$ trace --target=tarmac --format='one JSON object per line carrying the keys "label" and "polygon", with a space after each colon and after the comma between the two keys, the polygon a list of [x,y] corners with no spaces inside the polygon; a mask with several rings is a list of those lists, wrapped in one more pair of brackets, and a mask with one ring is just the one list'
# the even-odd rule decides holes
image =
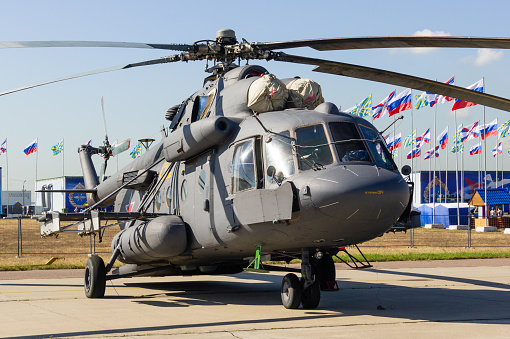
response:
{"label": "tarmac", "polygon": [[314,310],[287,310],[280,303],[280,284],[284,273],[242,273],[235,275],[150,278],[146,277],[119,279],[108,283],[105,297],[101,299],[88,299],[84,296],[82,270],[29,271],[25,272],[0,272],[0,338],[41,338],[76,337],[93,338],[108,337],[137,338],[141,337],[158,338],[193,338],[198,336],[206,338],[351,338],[355,337],[368,338],[510,338],[510,259],[443,261],[385,263],[375,263],[374,267],[365,269],[350,269],[345,266],[337,266],[337,280],[340,290],[335,292],[322,292],[320,306]]}

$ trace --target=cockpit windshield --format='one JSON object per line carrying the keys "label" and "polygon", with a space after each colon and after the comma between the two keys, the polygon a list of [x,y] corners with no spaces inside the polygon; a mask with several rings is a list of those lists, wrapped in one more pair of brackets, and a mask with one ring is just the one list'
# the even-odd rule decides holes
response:
{"label": "cockpit windshield", "polygon": [[286,131],[273,135],[265,142],[267,165],[266,172],[272,165],[274,168],[274,175],[268,175],[267,179],[269,183],[275,183],[276,181],[280,182],[294,174],[294,160],[291,145],[291,140],[289,131]]}
{"label": "cockpit windshield", "polygon": [[313,125],[296,128],[295,132],[296,136],[296,151],[298,158],[299,169],[304,170],[315,169],[332,163],[333,159],[328,140],[325,133],[324,128],[322,124],[316,124],[318,125]]}
{"label": "cockpit windshield", "polygon": [[388,169],[395,170],[396,166],[391,159],[391,155],[386,146],[379,133],[371,128],[367,127],[363,125],[359,125],[362,133],[366,141],[367,146],[372,154],[375,163],[380,166]]}
{"label": "cockpit windshield", "polygon": [[341,162],[371,162],[369,154],[355,124],[350,122],[331,122],[329,125],[339,158]]}

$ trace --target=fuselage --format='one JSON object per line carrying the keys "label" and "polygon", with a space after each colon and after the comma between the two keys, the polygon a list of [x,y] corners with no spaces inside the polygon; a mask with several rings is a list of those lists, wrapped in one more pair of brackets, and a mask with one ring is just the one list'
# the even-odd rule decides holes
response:
{"label": "fuselage", "polygon": [[[291,251],[306,247],[327,248],[356,244],[377,237],[389,229],[402,214],[409,200],[409,186],[394,164],[384,142],[375,127],[364,119],[341,113],[333,104],[325,103],[314,109],[287,109],[262,113],[256,118],[246,106],[246,91],[250,84],[250,78],[228,83],[228,72],[225,76],[206,84],[203,89],[182,104],[179,124],[174,124],[175,130],[211,117],[224,116],[236,125],[227,140],[180,162],[164,161],[154,168],[159,184],[152,200],[148,204],[147,212],[170,214],[180,216],[186,227],[186,252],[164,260],[177,265],[206,265],[253,256],[256,246],[261,245],[265,251]],[[139,170],[165,156],[163,140],[147,153],[101,185],[111,188],[121,173]],[[115,208],[119,212],[136,211],[143,199],[146,190],[122,189],[116,197]],[[136,222],[125,226],[136,226]]]}

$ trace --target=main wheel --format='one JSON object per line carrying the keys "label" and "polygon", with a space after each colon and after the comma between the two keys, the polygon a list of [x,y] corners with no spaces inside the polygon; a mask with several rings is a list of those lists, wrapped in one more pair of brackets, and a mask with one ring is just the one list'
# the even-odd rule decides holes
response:
{"label": "main wheel", "polygon": [[294,273],[289,273],[283,278],[281,288],[281,298],[283,306],[288,309],[297,309],[301,302],[301,284],[298,277]]}
{"label": "main wheel", "polygon": [[84,287],[86,296],[89,298],[100,298],[104,297],[106,284],[106,275],[105,266],[103,261],[100,257],[96,255],[92,255],[87,261],[85,268]]}
{"label": "main wheel", "polygon": [[301,299],[301,303],[303,308],[306,309],[314,309],[318,307],[320,300],[320,284],[318,280],[316,279],[313,284],[306,288],[302,290]]}

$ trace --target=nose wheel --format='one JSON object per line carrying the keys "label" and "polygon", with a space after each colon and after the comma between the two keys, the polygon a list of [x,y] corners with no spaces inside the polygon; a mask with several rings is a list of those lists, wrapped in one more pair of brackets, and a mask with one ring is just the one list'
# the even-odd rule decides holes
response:
{"label": "nose wheel", "polygon": [[104,262],[100,257],[96,255],[92,255],[87,261],[85,268],[84,287],[86,296],[89,298],[100,298],[104,297],[106,284],[106,272]]}
{"label": "nose wheel", "polygon": [[319,265],[310,265],[310,258],[308,249],[303,249],[302,254],[302,261],[301,268],[302,278],[300,279],[293,273],[289,273],[283,278],[281,288],[281,297],[283,306],[288,309],[296,309],[301,305],[305,309],[313,309],[317,308],[320,302],[321,287]]}

